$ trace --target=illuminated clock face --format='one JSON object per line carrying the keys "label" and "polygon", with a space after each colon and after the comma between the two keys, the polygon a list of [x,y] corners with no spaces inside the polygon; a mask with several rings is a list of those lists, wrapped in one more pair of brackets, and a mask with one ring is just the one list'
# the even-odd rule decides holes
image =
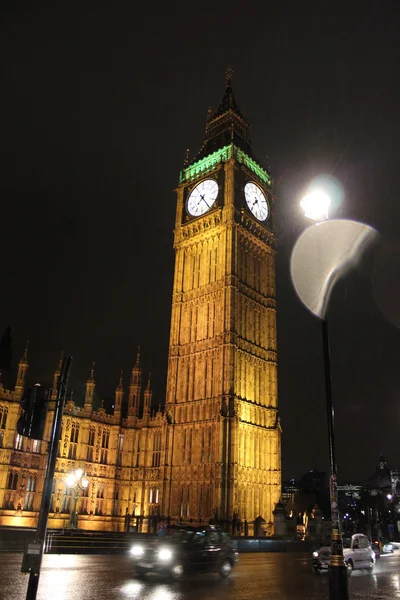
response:
{"label": "illuminated clock face", "polygon": [[218,195],[218,185],[216,181],[211,179],[208,179],[201,182],[193,189],[188,198],[187,205],[187,209],[190,215],[195,216],[200,216],[207,212],[213,205]]}
{"label": "illuminated clock face", "polygon": [[245,198],[248,206],[253,215],[260,221],[265,221],[268,217],[269,213],[269,209],[267,201],[265,196],[261,189],[257,185],[253,183],[247,183],[244,188]]}

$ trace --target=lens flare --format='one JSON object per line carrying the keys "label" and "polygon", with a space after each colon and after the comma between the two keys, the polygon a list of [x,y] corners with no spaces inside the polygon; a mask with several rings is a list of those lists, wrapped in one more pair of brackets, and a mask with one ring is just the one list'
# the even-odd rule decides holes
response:
{"label": "lens flare", "polygon": [[321,318],[325,317],[331,293],[336,282],[342,276],[351,268],[357,265],[363,253],[367,247],[377,236],[377,232],[370,226],[350,220],[341,220],[337,219],[324,221],[307,228],[297,241],[293,249],[291,259],[291,275],[294,286],[300,299],[312,313]]}

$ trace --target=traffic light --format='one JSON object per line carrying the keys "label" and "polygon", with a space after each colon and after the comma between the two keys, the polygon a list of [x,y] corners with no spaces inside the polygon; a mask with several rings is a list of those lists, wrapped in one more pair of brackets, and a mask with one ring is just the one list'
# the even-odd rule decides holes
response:
{"label": "traffic light", "polygon": [[24,411],[17,422],[17,430],[20,435],[35,439],[42,439],[44,431],[47,404],[50,398],[50,390],[37,384],[36,385],[27,389],[24,394],[21,401],[21,407]]}

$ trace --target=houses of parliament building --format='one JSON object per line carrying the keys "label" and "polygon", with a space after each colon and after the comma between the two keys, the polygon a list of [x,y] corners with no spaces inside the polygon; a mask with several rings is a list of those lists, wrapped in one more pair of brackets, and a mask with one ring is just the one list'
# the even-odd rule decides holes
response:
{"label": "houses of parliament building", "polygon": [[[79,467],[86,473],[90,486],[81,491],[77,504],[78,528],[90,530],[123,531],[127,517],[158,515],[178,521],[208,522],[211,518],[253,520],[260,515],[267,523],[272,523],[272,512],[281,494],[281,431],[277,403],[277,351],[276,328],[274,205],[270,176],[253,154],[247,122],[236,104],[232,89],[232,73],[228,68],[224,95],[217,109],[208,113],[203,144],[192,160],[187,157],[179,178],[174,236],[175,260],[166,396],[164,405],[154,412],[150,381],[143,377],[139,353],[132,369],[129,388],[125,392],[121,379],[116,388],[113,412],[109,413],[102,407],[94,411],[95,373],[94,367],[87,381],[84,405],[79,406],[69,399],[65,406],[48,525],[51,529],[68,526],[76,492],[67,486],[67,474]],[[44,440],[36,440],[19,436],[17,426],[28,368],[27,350],[20,361],[14,389],[8,390],[0,383],[0,526],[36,526],[47,459],[47,448],[55,406],[57,384],[61,363],[54,373],[53,393],[47,407]]]}

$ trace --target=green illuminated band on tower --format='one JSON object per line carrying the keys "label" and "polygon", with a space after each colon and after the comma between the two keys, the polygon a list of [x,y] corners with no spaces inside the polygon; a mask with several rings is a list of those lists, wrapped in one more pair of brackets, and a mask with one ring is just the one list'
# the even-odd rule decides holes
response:
{"label": "green illuminated band on tower", "polygon": [[244,164],[260,178],[263,181],[268,185],[271,185],[271,179],[267,172],[245,153],[239,148],[233,145],[224,146],[224,147],[191,165],[183,170],[180,175],[180,182],[186,181],[201,174],[202,173],[215,167],[219,162],[229,160],[234,156],[239,162]]}

